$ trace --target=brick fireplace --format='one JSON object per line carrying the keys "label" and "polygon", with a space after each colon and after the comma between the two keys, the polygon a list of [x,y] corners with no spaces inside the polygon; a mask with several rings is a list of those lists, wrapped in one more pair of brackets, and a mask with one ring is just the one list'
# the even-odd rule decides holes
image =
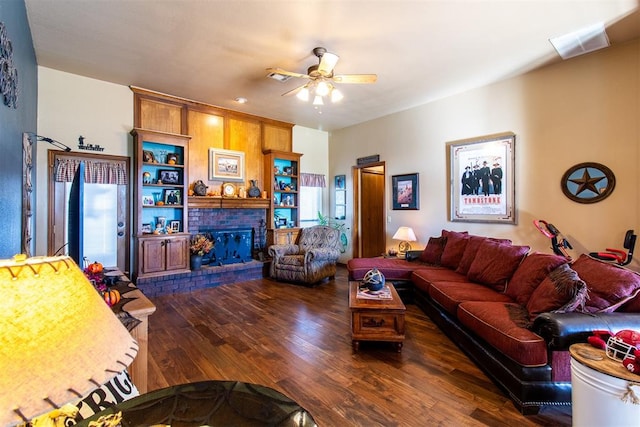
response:
{"label": "brick fireplace", "polygon": [[[191,272],[138,280],[137,285],[147,296],[155,296],[190,291],[248,280],[259,279],[266,275],[266,263],[252,258],[257,250],[264,248],[266,241],[264,226],[266,208],[261,207],[245,207],[241,205],[230,208],[222,207],[192,206],[190,199],[189,204],[188,220],[189,226],[187,231],[191,234],[216,232],[224,240],[228,240],[231,245],[224,263],[219,261],[225,256],[225,250],[218,248],[222,255],[213,253],[215,260],[210,256],[211,262],[200,270]],[[241,250],[239,245],[248,245]],[[252,201],[254,205],[260,202]]]}

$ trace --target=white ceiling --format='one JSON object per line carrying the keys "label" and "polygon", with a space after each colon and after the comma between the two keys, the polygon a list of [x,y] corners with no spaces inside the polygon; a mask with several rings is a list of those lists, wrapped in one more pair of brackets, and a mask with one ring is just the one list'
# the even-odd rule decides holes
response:
{"label": "white ceiling", "polygon": [[[600,22],[605,24],[612,45],[623,43],[640,35],[638,0],[476,0],[369,1],[165,0],[25,0],[38,65],[124,85],[132,85],[256,115],[329,131],[366,121],[520,74],[560,59],[548,39]],[[308,103],[280,95],[304,82],[294,78],[284,83],[266,77],[266,67],[278,67],[302,73],[318,62],[311,49],[321,46],[341,57],[335,69],[338,74],[376,73],[379,81],[371,85],[338,85],[345,97],[339,104],[328,104],[318,110]],[[242,106],[234,102],[235,97],[246,97],[250,101]]]}

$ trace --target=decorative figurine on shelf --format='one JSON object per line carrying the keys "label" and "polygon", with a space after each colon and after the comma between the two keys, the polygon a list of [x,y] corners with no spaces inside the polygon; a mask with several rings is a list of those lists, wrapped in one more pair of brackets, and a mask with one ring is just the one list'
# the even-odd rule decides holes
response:
{"label": "decorative figurine on shelf", "polygon": [[143,183],[146,184],[151,184],[151,174],[147,171],[146,170],[143,174]]}
{"label": "decorative figurine on shelf", "polygon": [[250,180],[250,186],[247,193],[249,198],[258,198],[261,196],[261,192],[257,185],[257,180]]}
{"label": "decorative figurine on shelf", "polygon": [[194,193],[197,196],[206,196],[207,192],[208,186],[205,185],[202,180],[197,180],[193,187]]}

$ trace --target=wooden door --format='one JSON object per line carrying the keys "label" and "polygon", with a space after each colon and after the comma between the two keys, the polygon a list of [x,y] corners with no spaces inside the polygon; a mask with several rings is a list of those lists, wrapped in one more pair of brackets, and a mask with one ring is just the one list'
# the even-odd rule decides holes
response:
{"label": "wooden door", "polygon": [[384,216],[385,212],[384,206],[385,200],[384,167],[381,171],[379,167],[377,168],[361,168],[360,189],[360,229],[361,257],[372,257],[379,256],[385,252],[386,248],[386,237]]}

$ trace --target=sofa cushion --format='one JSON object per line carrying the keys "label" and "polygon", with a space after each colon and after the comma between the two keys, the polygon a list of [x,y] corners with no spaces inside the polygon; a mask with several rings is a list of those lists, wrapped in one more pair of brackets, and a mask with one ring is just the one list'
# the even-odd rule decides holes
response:
{"label": "sofa cushion", "polygon": [[381,271],[387,280],[402,280],[409,281],[411,278],[411,274],[415,268],[420,265],[403,259],[397,258],[386,258],[380,257],[378,258],[355,258],[348,260],[347,265],[348,275],[350,280],[362,280],[365,274],[371,269],[376,268]]}
{"label": "sofa cushion", "polygon": [[635,297],[628,301],[623,304],[619,311],[623,312],[636,313],[640,313],[640,293],[637,293]]}
{"label": "sofa cushion", "polygon": [[582,254],[571,266],[586,283],[589,291],[589,297],[586,304],[586,310],[589,312],[610,312],[614,311],[627,302],[634,298],[640,289],[640,277],[637,273],[622,267],[609,263],[594,259],[584,254]]}
{"label": "sofa cushion", "polygon": [[[427,294],[431,285],[431,280],[435,271],[441,271],[445,275],[456,274],[451,270],[441,266],[425,266],[417,269],[412,273],[411,280],[413,284],[415,289],[419,290]],[[466,281],[466,277],[463,277],[463,280]]]}
{"label": "sofa cushion", "polygon": [[458,306],[461,302],[470,301],[501,302],[513,302],[509,297],[490,288],[473,283],[467,282],[456,282],[438,281],[432,283],[429,292],[430,297],[444,308],[449,313],[456,315]]}
{"label": "sofa cushion", "polygon": [[551,272],[533,292],[526,306],[528,312],[532,320],[538,315],[542,313],[556,310],[561,311],[572,311],[586,299],[586,284],[568,264],[562,264]]}
{"label": "sofa cushion", "polygon": [[446,242],[441,259],[441,265],[455,270],[458,266],[466,248],[467,243],[469,239],[469,236],[467,232],[461,232],[447,231],[443,230],[443,236],[446,236]]}
{"label": "sofa cushion", "polygon": [[429,238],[427,245],[419,257],[420,261],[431,264],[436,265],[440,265],[442,256],[446,242],[446,237],[440,236],[442,237],[433,237]]}
{"label": "sofa cushion", "polygon": [[500,292],[504,292],[506,288],[507,282],[512,276],[524,257],[530,249],[528,246],[520,246],[500,243],[487,239],[481,243],[474,260],[469,268],[467,275],[471,281],[487,285]]}
{"label": "sofa cushion", "polygon": [[510,239],[498,239],[471,235],[465,249],[464,253],[456,269],[456,272],[466,275],[472,263],[476,256],[478,250],[482,242],[487,239],[502,243],[511,243]]}
{"label": "sofa cushion", "polygon": [[412,281],[417,277],[422,278],[430,282],[444,281],[455,282],[469,282],[466,276],[444,267],[420,267],[415,269],[412,275]]}
{"label": "sofa cushion", "polygon": [[513,313],[518,311],[522,306],[514,303],[494,302],[483,302],[470,301],[459,304],[457,316],[460,322],[489,344],[519,364],[530,367],[547,365],[547,345],[543,338],[523,327],[519,326],[519,319],[514,319]]}
{"label": "sofa cushion", "polygon": [[505,293],[521,305],[526,306],[533,292],[548,275],[552,271],[559,266],[568,262],[566,258],[556,255],[536,252],[527,255],[518,267],[509,281]]}

